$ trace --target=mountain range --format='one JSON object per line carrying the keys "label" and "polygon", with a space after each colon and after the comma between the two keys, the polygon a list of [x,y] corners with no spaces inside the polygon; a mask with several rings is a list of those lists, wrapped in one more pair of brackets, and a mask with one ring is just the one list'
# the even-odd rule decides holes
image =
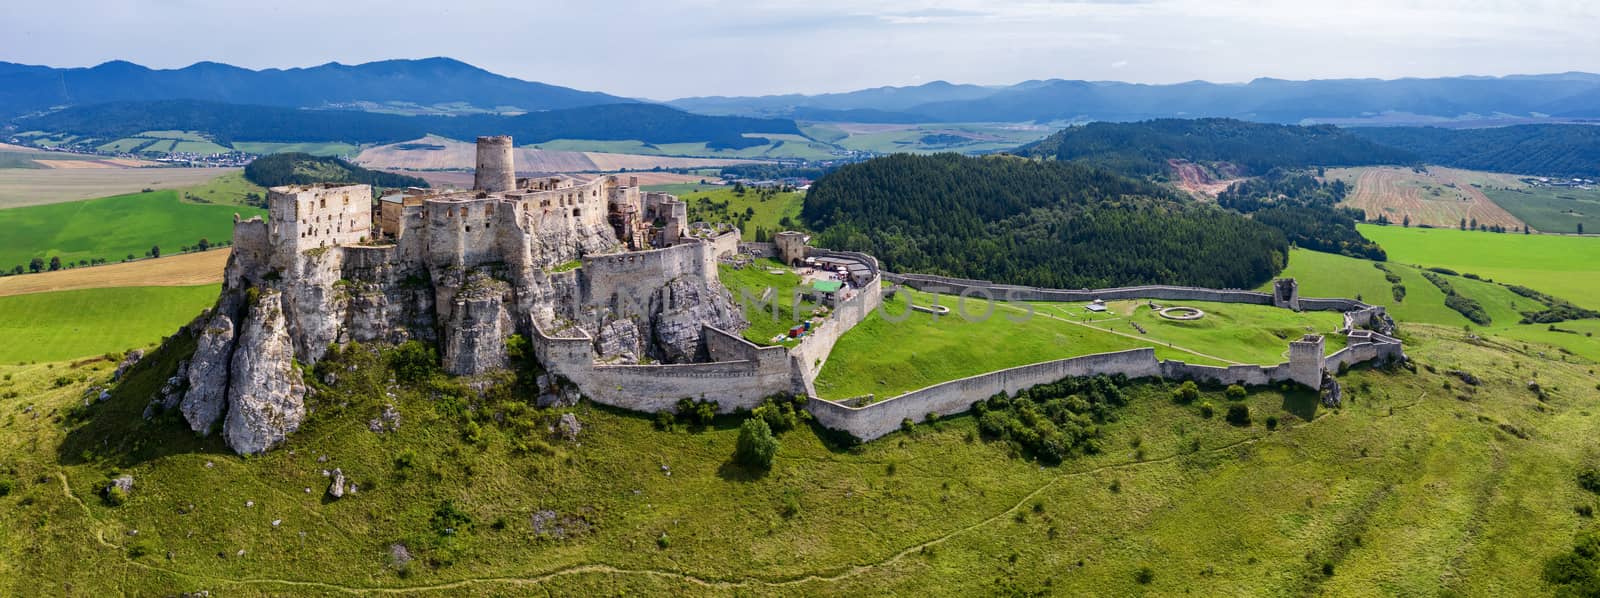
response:
{"label": "mountain range", "polygon": [[909,87],[882,87],[845,93],[743,97],[699,97],[671,100],[666,103],[687,110],[710,114],[783,116],[830,121],[829,112],[877,111],[892,114],[879,116],[912,122],[1129,121],[1156,118],[1226,117],[1265,122],[1290,123],[1370,119],[1398,115],[1403,122],[1418,124],[1448,119],[1545,118],[1578,119],[1600,117],[1600,75],[1585,73],[1389,80],[1361,79],[1295,81],[1261,78],[1242,84],[1223,84],[1198,81],[1166,85],[1053,79],[1028,81],[1008,86],[961,85],[940,81]]}
{"label": "mountain range", "polygon": [[[1382,80],[1358,79],[1295,81],[1265,78],[1237,84],[1197,81],[1165,85],[1055,79],[1026,81],[1012,85],[986,86],[937,81],[915,86],[887,86],[841,93],[682,98],[658,103],[701,114],[845,122],[909,123],[918,122],[1127,121],[1160,118],[1226,117],[1276,123],[1333,122],[1343,124],[1505,123],[1600,118],[1600,75],[1575,72],[1558,74]],[[178,69],[153,69],[119,60],[87,68],[57,68],[0,62],[0,120],[60,107],[126,101],[187,100],[300,108],[325,108],[430,114],[545,111],[641,101],[636,99],[501,76],[450,58],[390,60],[354,65],[331,63],[313,67],[253,70],[206,61]]]}
{"label": "mountain range", "polygon": [[354,65],[332,63],[306,68],[252,70],[214,62],[202,62],[178,69],[152,69],[125,61],[114,61],[87,68],[58,68],[0,62],[0,119],[62,106],[124,101],[189,100],[304,108],[324,108],[397,104],[424,108],[457,105],[502,112],[538,111],[632,102],[629,98],[504,77],[447,57],[415,60],[391,60]]}

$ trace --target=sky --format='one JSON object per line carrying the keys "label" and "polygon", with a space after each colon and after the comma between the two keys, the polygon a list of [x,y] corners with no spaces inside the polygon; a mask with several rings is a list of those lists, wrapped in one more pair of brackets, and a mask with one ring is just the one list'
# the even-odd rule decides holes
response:
{"label": "sky", "polygon": [[82,67],[120,58],[155,68],[176,68],[205,60],[263,69],[444,55],[517,78],[640,98],[830,92],[941,81],[997,85],[1051,78],[1166,83],[1186,81],[1241,82],[1256,78],[1383,78],[1600,71],[1600,1],[1590,0],[732,0],[575,1],[347,0],[236,2],[225,0],[53,0],[0,2],[0,61]]}

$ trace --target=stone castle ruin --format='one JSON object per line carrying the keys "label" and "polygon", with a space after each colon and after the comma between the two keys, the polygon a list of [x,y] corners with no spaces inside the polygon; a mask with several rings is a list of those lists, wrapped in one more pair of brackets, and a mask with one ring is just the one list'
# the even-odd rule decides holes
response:
{"label": "stone castle ruin", "polygon": [[[870,440],[898,428],[902,420],[965,411],[974,401],[1071,376],[1108,373],[1260,385],[1290,380],[1317,389],[1339,365],[1404,357],[1384,309],[1349,300],[1300,298],[1293,281],[1280,282],[1271,293],[1156,286],[1074,291],[995,285],[987,282],[882,272],[872,255],[812,248],[803,232],[781,232],[772,243],[739,243],[739,232],[688,226],[685,204],[669,194],[642,192],[635,180],[614,176],[517,178],[509,137],[481,137],[472,191],[402,190],[377,199],[368,185],[282,186],[269,190],[269,218],[238,221],[222,292],[215,306],[189,325],[197,346],[158,401],[181,412],[194,432],[217,433],[240,454],[266,452],[298,429],[306,414],[302,369],[321,361],[331,346],[345,343],[425,341],[438,347],[445,372],[469,377],[510,366],[507,339],[520,334],[548,374],[539,378],[541,396],[570,395],[573,388],[594,402],[648,413],[671,408],[683,398],[715,401],[721,412],[752,408],[776,393],[803,395],[820,424]],[[1291,342],[1289,362],[1271,366],[1212,367],[1157,360],[1150,349],[1091,355],[1013,368],[924,388],[860,408],[815,397],[813,383],[838,339],[881,305],[884,281],[954,294],[977,289],[1000,299],[1068,301],[1131,298],[1208,300],[1345,311],[1348,348],[1326,357],[1320,335]],[[829,315],[793,346],[759,346],[743,339],[744,313],[718,278],[719,260],[764,255],[792,264],[814,261],[845,274],[845,289]]]}

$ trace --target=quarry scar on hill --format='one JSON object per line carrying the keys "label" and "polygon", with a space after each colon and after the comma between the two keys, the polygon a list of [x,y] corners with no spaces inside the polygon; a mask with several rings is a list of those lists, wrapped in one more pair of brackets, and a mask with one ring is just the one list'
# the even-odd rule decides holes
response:
{"label": "quarry scar on hill", "polygon": [[[599,403],[644,412],[672,409],[681,398],[714,401],[721,412],[753,408],[774,394],[803,394],[820,424],[871,440],[897,429],[903,420],[964,411],[977,400],[1070,376],[1113,373],[1258,385],[1291,381],[1337,394],[1337,384],[1327,372],[1342,365],[1404,357],[1384,309],[1349,300],[1300,298],[1293,280],[1280,281],[1274,293],[1159,286],[1083,291],[1052,290],[884,272],[872,255],[813,248],[803,232],[780,232],[773,243],[739,243],[739,233],[687,222],[685,204],[669,194],[642,192],[634,181],[610,175],[583,182],[564,176],[517,178],[509,137],[479,137],[473,190],[436,192],[411,189],[380,197],[375,215],[368,185],[282,186],[269,190],[269,219],[239,220],[218,303],[180,332],[195,336],[196,352],[179,366],[151,408],[179,409],[195,433],[220,431],[230,449],[257,454],[282,443],[305,420],[307,389],[300,370],[321,361],[332,346],[352,342],[399,343],[416,339],[437,345],[446,373],[472,377],[512,366],[508,339],[521,335],[547,374],[537,378],[541,404],[584,396]],[[837,340],[881,306],[885,280],[929,290],[945,289],[1035,300],[1152,298],[1239,302],[1344,312],[1349,347],[1325,358],[1322,337],[1313,335],[1291,342],[1288,363],[1220,368],[1156,360],[1150,349],[1091,355],[1023,366],[940,384],[871,404],[854,406],[817,398],[813,383]],[[759,346],[739,336],[749,323],[717,276],[720,261],[746,261],[749,256],[774,257],[788,264],[822,262],[839,271],[847,287],[829,315],[793,346]]]}

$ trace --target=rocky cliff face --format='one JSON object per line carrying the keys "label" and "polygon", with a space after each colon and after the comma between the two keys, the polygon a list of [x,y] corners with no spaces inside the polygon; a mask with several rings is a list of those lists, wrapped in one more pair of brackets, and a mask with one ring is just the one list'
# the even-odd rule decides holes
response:
{"label": "rocky cliff face", "polygon": [[190,326],[198,345],[181,381],[187,390],[177,406],[192,429],[203,435],[219,428],[227,445],[239,453],[261,453],[283,442],[304,420],[306,391],[297,362],[307,368],[323,358],[329,346],[353,341],[395,343],[413,339],[437,342],[446,372],[458,375],[478,375],[507,365],[506,339],[515,333],[530,337],[535,321],[542,329],[580,329],[592,339],[598,360],[614,363],[636,363],[648,359],[669,364],[705,360],[702,325],[738,332],[747,326],[730,293],[710,275],[641,272],[629,277],[630,289],[644,288],[637,298],[589,297],[593,283],[582,270],[550,274],[552,260],[568,261],[588,251],[616,251],[617,243],[607,230],[553,229],[547,238],[518,235],[498,241],[490,258],[469,260],[467,254],[438,254],[416,242],[376,247],[338,246],[286,253],[269,245],[262,221],[239,222],[222,295],[215,307]]}

